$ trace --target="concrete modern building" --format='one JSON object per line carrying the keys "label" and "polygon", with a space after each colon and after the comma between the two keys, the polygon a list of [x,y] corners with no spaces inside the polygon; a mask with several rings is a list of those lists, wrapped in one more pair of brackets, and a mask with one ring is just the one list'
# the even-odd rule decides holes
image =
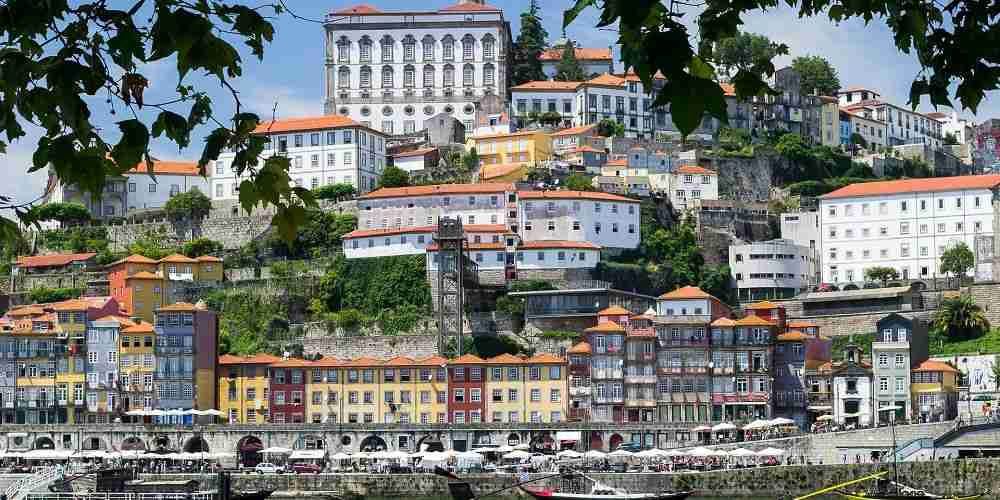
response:
{"label": "concrete modern building", "polygon": [[[386,135],[345,116],[331,115],[329,116],[279,119],[261,123],[252,133],[266,137],[265,149],[259,161],[264,161],[271,156],[279,155],[288,157],[290,163],[289,174],[295,186],[313,189],[321,186],[342,183],[353,185],[357,193],[366,193],[376,188],[387,161],[386,156]],[[236,153],[224,151],[210,167],[212,200],[238,200],[240,183],[245,179],[236,175],[232,165]]]}
{"label": "concrete modern building", "polygon": [[975,250],[976,237],[990,237],[993,233],[993,190],[1000,182],[1000,175],[979,175],[940,178],[912,179],[853,184],[822,196],[819,203],[822,265],[821,279],[825,282],[841,285],[864,282],[864,271],[870,266],[887,266],[898,270],[903,280],[933,279],[939,276],[939,258],[947,248],[960,242]]}
{"label": "concrete modern building", "polygon": [[388,135],[413,133],[424,119],[442,112],[457,116],[469,131],[474,125],[477,101],[488,96],[496,96],[507,102],[511,43],[510,27],[501,10],[477,0],[462,0],[455,4],[436,9],[385,12],[364,4],[333,11],[327,16],[325,24],[325,110],[328,115],[336,114],[353,119]]}
{"label": "concrete modern building", "polygon": [[875,423],[885,423],[885,419],[890,418],[890,412],[878,410],[884,407],[896,407],[895,417],[898,422],[916,417],[911,396],[910,370],[928,359],[928,330],[926,322],[919,318],[909,318],[893,313],[876,321],[876,336],[871,348],[874,390],[873,399],[875,410]]}
{"label": "concrete modern building", "polygon": [[753,301],[766,299],[789,298],[806,291],[812,286],[816,285],[817,269],[814,250],[794,243],[790,240],[780,239],[739,245],[730,245],[729,250],[729,266],[736,285],[738,298],[742,301]]}

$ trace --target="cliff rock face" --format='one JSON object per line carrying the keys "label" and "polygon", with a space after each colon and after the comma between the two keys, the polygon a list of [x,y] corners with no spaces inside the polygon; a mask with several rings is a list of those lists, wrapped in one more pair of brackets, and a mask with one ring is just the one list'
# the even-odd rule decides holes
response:
{"label": "cliff rock face", "polygon": [[710,156],[703,157],[700,163],[705,167],[717,171],[719,178],[719,198],[744,201],[767,201],[770,197],[770,191],[776,180],[777,173],[788,169],[788,160],[771,151],[763,151],[758,148],[753,158]]}

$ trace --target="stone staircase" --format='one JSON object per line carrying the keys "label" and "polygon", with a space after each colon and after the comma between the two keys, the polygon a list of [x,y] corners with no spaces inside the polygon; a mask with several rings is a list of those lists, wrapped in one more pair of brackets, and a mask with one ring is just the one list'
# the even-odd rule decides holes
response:
{"label": "stone staircase", "polygon": [[63,478],[63,468],[59,465],[42,469],[30,475],[24,475],[14,480],[3,489],[3,498],[6,500],[21,500],[26,497],[29,493],[42,490]]}

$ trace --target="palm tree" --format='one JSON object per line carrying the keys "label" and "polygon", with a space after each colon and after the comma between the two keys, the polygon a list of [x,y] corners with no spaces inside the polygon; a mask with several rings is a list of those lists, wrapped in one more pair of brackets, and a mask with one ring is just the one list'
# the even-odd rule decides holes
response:
{"label": "palm tree", "polygon": [[959,297],[942,301],[938,311],[933,319],[932,326],[937,330],[952,340],[965,340],[977,338],[990,329],[990,323],[983,314],[982,309],[969,297]]}

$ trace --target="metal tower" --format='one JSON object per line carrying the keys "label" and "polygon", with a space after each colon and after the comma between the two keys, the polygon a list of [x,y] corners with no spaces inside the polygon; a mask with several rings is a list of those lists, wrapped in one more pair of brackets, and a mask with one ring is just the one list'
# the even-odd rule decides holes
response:
{"label": "metal tower", "polygon": [[[437,229],[433,237],[438,248],[437,256],[438,266],[438,324],[439,328],[438,351],[442,356],[448,357],[450,355],[461,356],[463,346],[463,316],[465,291],[464,287],[466,268],[468,261],[465,245],[466,239],[461,219],[441,217],[438,222]],[[457,352],[449,353],[448,338],[454,338]]]}

